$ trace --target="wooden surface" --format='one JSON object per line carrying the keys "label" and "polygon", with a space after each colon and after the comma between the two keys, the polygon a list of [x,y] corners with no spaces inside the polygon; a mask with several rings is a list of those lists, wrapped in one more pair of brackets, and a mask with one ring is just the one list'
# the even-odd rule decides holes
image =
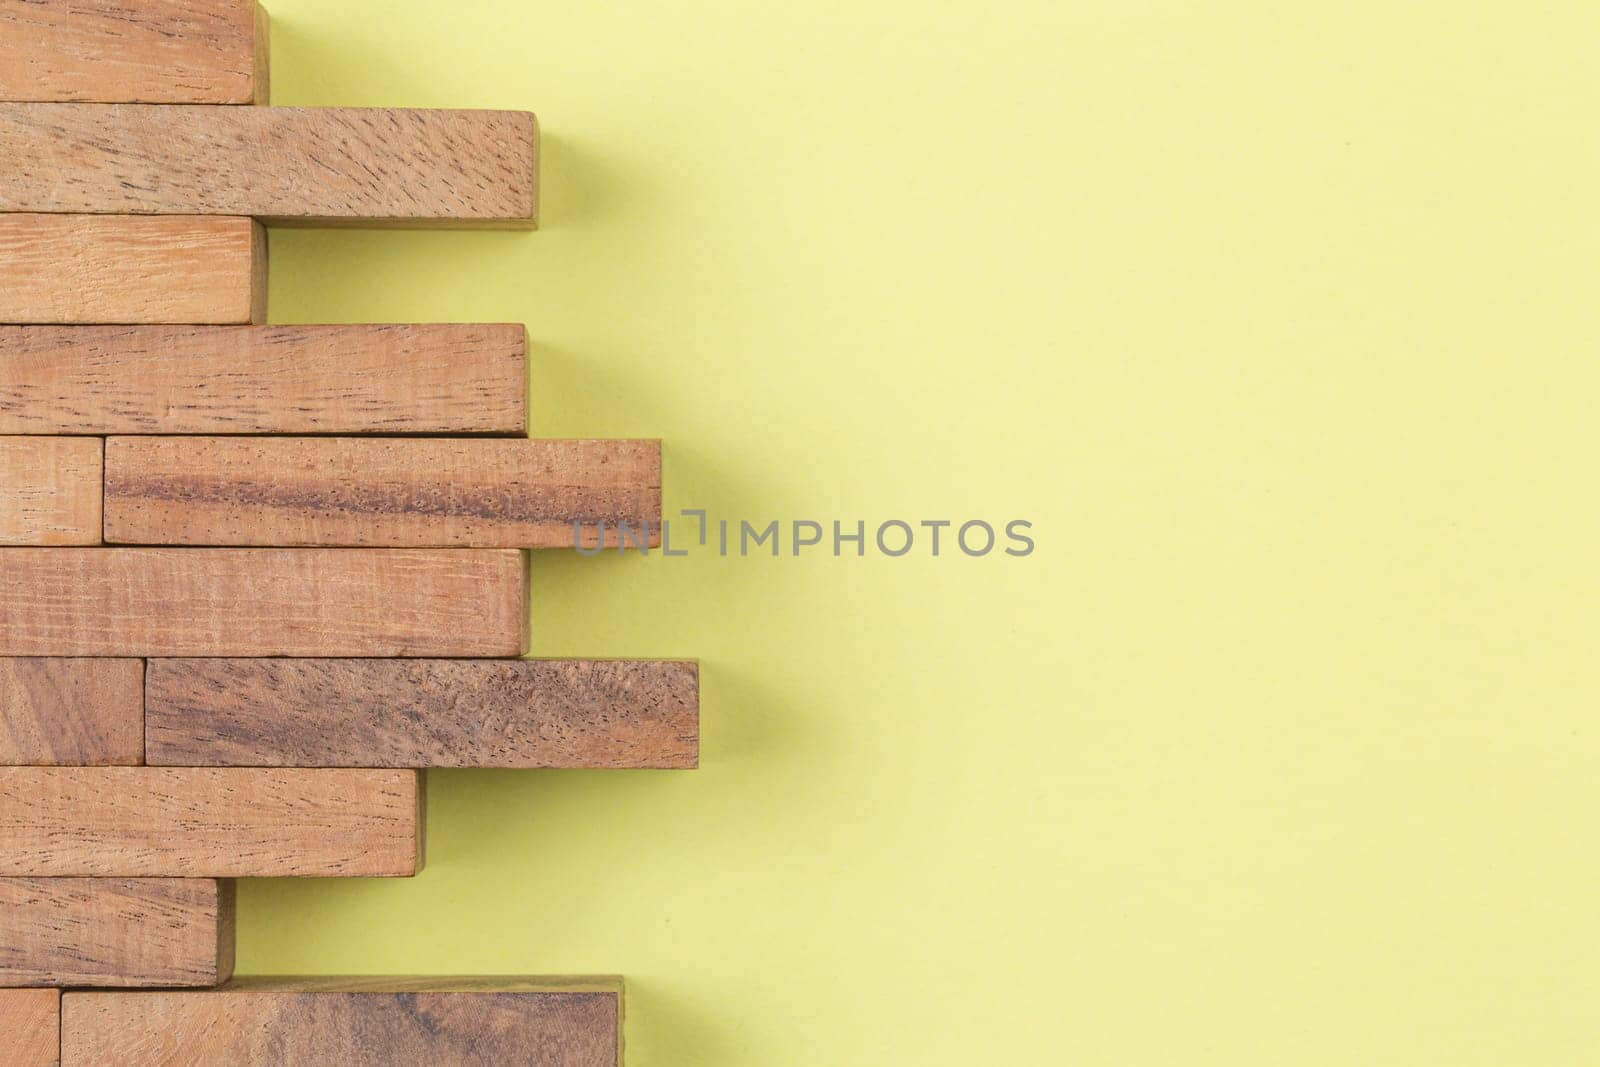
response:
{"label": "wooden surface", "polygon": [[537,123],[528,112],[338,108],[224,108],[172,105],[0,104],[0,158],[28,159],[28,167],[0,168],[0,210],[108,214],[246,215],[281,222],[387,222],[530,227],[536,219]]}
{"label": "wooden surface", "polygon": [[70,992],[63,996],[62,1064],[77,1067],[110,1063],[166,1064],[311,1065],[336,1061],[343,1067],[391,1067],[398,1064],[537,1064],[558,1067],[618,1067],[622,1059],[622,988],[617,980],[554,984],[495,977],[471,982],[440,980],[244,980],[210,991]]}
{"label": "wooden surface", "polygon": [[214,986],[230,977],[234,961],[234,895],[232,882],[192,878],[0,878],[0,986],[95,986],[118,987]]}
{"label": "wooden surface", "polygon": [[422,775],[411,771],[379,770],[0,767],[0,875],[15,877],[219,877],[410,876],[420,869],[422,854]]}
{"label": "wooden surface", "polygon": [[0,545],[92,545],[101,541],[102,457],[103,441],[94,437],[34,437],[0,436]]}
{"label": "wooden surface", "polygon": [[[266,298],[266,237],[260,226],[245,218],[99,216],[60,214],[0,214],[0,323],[23,324],[142,323],[250,323],[264,319]],[[33,166],[0,168],[24,181],[37,181]]]}
{"label": "wooden surface", "polygon": [[144,732],[144,661],[134,659],[0,658],[0,765],[136,765],[143,762]]}
{"label": "wooden surface", "polygon": [[527,622],[526,575],[521,555],[514,551],[424,550],[257,550],[0,548],[0,656],[516,656],[524,653]]}
{"label": "wooden surface", "polygon": [[693,768],[698,760],[698,668],[694,662],[674,661],[265,660],[189,659],[150,661],[147,679],[146,760],[159,765],[263,766],[643,768]]}
{"label": "wooden surface", "polygon": [[59,1015],[61,993],[54,989],[0,988],[0,1040],[3,1044],[4,1062],[8,1067],[52,1067],[57,1064],[60,1045]]}
{"label": "wooden surface", "polygon": [[659,532],[661,468],[659,442],[460,439],[111,437],[106,442],[105,538],[112,543],[192,545],[450,546],[551,548],[574,546],[574,520],[593,530],[601,520]]}
{"label": "wooden surface", "polygon": [[526,432],[526,332],[521,325],[442,325],[170,326],[0,326],[0,433],[54,434],[455,433],[522,434]]}
{"label": "wooden surface", "polygon": [[237,0],[0,0],[0,101],[145,102],[151,103],[234,104],[266,103],[268,94],[267,29],[265,14],[253,1]]}

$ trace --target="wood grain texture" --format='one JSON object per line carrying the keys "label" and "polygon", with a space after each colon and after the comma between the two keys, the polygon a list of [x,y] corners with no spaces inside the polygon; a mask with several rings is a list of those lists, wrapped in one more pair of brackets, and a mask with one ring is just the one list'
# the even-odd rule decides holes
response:
{"label": "wood grain texture", "polygon": [[526,434],[526,330],[520,325],[420,325],[196,326],[0,326],[0,434],[251,434],[360,433]]}
{"label": "wood grain texture", "polygon": [[410,876],[421,868],[423,841],[421,774],[411,771],[378,770],[0,767],[0,875],[12,877],[247,877]]}
{"label": "wood grain texture", "polygon": [[0,101],[137,102],[203,104],[265,104],[268,96],[267,27],[265,12],[247,0],[0,0]]}
{"label": "wood grain texture", "polygon": [[66,1066],[130,1063],[176,1066],[221,1063],[244,1065],[314,1065],[336,1061],[343,1067],[389,1067],[396,1064],[536,1064],[551,1067],[619,1067],[622,1060],[623,993],[620,980],[565,982],[495,978],[470,981],[432,980],[240,980],[210,991],[70,992],[63,996],[62,1058]]}
{"label": "wood grain texture", "polygon": [[532,227],[536,219],[537,124],[528,112],[338,108],[225,108],[172,105],[0,103],[0,158],[28,159],[28,168],[0,168],[0,211],[107,214],[248,215],[283,223],[429,223],[476,226]]}
{"label": "wood grain texture", "polygon": [[137,765],[143,762],[145,663],[137,659],[51,658],[0,658],[0,765],[58,765],[81,766]]}
{"label": "wood grain texture", "polygon": [[0,545],[88,545],[101,543],[102,457],[103,441],[88,437],[32,437],[0,436]]}
{"label": "wood grain texture", "polygon": [[258,438],[111,437],[106,440],[105,538],[123,544],[341,546],[573,547],[575,521],[592,534],[601,522],[659,533],[661,472],[660,443],[655,441],[326,438]]}
{"label": "wood grain texture", "polygon": [[8,1067],[52,1067],[59,1063],[60,1035],[60,991],[56,989],[0,988],[0,1035]]}
{"label": "wood grain texture", "polygon": [[[266,301],[266,236],[261,227],[247,218],[157,217],[31,214],[0,214],[0,324],[161,323],[233,324],[263,321]],[[15,173],[33,175],[33,168],[18,168]]]}
{"label": "wood grain texture", "polygon": [[147,678],[146,759],[152,765],[207,766],[602,768],[693,768],[698,756],[698,667],[691,661],[617,661],[317,660],[159,659],[150,661]]}
{"label": "wood grain texture", "polygon": [[180,987],[218,985],[231,975],[234,962],[234,894],[232,882],[190,878],[0,878],[0,983],[12,986]]}
{"label": "wood grain texture", "polygon": [[526,574],[520,554],[514,551],[424,550],[253,550],[0,548],[0,656],[454,656],[477,657],[518,656],[524,652],[527,622]]}

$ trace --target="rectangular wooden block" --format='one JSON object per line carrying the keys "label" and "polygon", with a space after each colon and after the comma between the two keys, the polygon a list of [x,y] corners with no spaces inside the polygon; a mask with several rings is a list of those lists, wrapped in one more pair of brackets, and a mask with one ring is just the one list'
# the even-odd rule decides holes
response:
{"label": "rectangular wooden block", "polygon": [[61,765],[80,766],[137,765],[143,762],[145,663],[140,659],[0,658],[0,765]]}
{"label": "rectangular wooden block", "polygon": [[527,619],[526,574],[521,555],[514,551],[422,550],[253,550],[0,548],[0,656],[452,656],[475,657],[520,656],[525,650]]}
{"label": "rectangular wooden block", "polygon": [[196,545],[447,546],[550,548],[574,546],[574,522],[591,529],[626,521],[633,530],[659,532],[661,457],[658,441],[326,438],[253,438],[113,437],[106,440],[105,539],[111,543]]}
{"label": "rectangular wooden block", "polygon": [[558,980],[495,977],[479,979],[240,979],[212,991],[70,992],[63,995],[61,1052],[64,1067],[110,1064],[339,1064],[343,1067],[389,1067],[396,1064],[536,1064],[566,1067],[619,1067],[622,1061],[623,993],[621,979]]}
{"label": "rectangular wooden block", "polygon": [[146,759],[150,764],[190,766],[276,766],[598,768],[693,768],[698,756],[698,665],[689,661],[265,660],[187,659],[150,661],[147,679]]}
{"label": "rectangular wooden block", "polygon": [[34,437],[0,436],[0,545],[87,545],[101,543],[102,456],[103,441],[90,437]]}
{"label": "rectangular wooden block", "polygon": [[265,104],[268,95],[267,28],[265,13],[251,0],[0,0],[0,101],[139,102],[205,104]]}
{"label": "rectangular wooden block", "polygon": [[410,876],[421,868],[423,843],[422,782],[418,772],[389,770],[0,767],[0,877],[243,877]]}
{"label": "rectangular wooden block", "polygon": [[0,158],[28,159],[29,167],[0,168],[0,211],[112,214],[247,215],[283,223],[428,223],[527,228],[536,222],[537,124],[528,112],[343,108],[224,108],[175,105],[0,103]]}
{"label": "rectangular wooden block", "polygon": [[466,434],[526,434],[526,332],[521,325],[408,325],[206,326],[0,326],[0,434],[305,434],[309,433]]}
{"label": "rectangular wooden block", "polygon": [[60,1038],[60,991],[56,989],[0,988],[0,1037],[5,1053],[4,1062],[10,1067],[55,1067],[59,1062]]}
{"label": "rectangular wooden block", "polygon": [[[259,225],[247,218],[101,216],[61,214],[0,214],[0,324],[148,323],[251,323],[264,319],[266,299],[266,235]],[[14,169],[38,182],[32,167]]]}
{"label": "rectangular wooden block", "polygon": [[185,987],[218,985],[231,975],[234,962],[234,895],[232,882],[190,878],[0,878],[0,984],[19,986]]}

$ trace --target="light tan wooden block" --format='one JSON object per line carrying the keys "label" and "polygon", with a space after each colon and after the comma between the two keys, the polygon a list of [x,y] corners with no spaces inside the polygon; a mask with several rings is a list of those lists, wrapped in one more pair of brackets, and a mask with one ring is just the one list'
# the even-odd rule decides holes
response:
{"label": "light tan wooden block", "polygon": [[0,765],[71,765],[76,766],[137,765],[143,762],[145,662],[137,659],[0,658]]}
{"label": "light tan wooden block", "polygon": [[19,986],[183,987],[218,985],[231,975],[234,962],[234,895],[232,882],[190,878],[0,878],[0,984]]}
{"label": "light tan wooden block", "polygon": [[377,223],[531,227],[536,221],[537,122],[528,112],[336,108],[228,108],[124,104],[0,104],[0,158],[27,159],[29,167],[0,168],[0,210],[107,214],[247,215],[282,223]]}
{"label": "light tan wooden block", "polygon": [[89,545],[101,542],[101,502],[103,490],[102,439],[89,437],[46,437],[0,436],[0,545]]}
{"label": "light tan wooden block", "polygon": [[619,1067],[622,1061],[623,992],[621,979],[240,979],[210,991],[70,992],[63,995],[62,1063],[71,1067],[112,1063],[211,1064],[312,1064],[336,1062],[345,1067],[389,1067],[396,1064],[545,1064],[563,1067]]}
{"label": "light tan wooden block", "polygon": [[106,445],[105,538],[111,543],[196,545],[449,546],[550,548],[573,547],[575,521],[592,534],[601,522],[659,534],[661,461],[658,441],[323,438],[255,438],[111,437]]}
{"label": "light tan wooden block", "polygon": [[411,876],[421,867],[423,834],[421,774],[411,771],[384,770],[0,767],[0,877],[244,877]]}
{"label": "light tan wooden block", "polygon": [[7,1067],[52,1067],[59,1063],[60,1037],[60,991],[56,989],[0,988],[0,1041],[3,1045]]}
{"label": "light tan wooden block", "polygon": [[268,96],[268,35],[265,11],[247,0],[0,0],[0,101],[137,102],[203,104],[265,104]]}
{"label": "light tan wooden block", "polygon": [[526,334],[522,325],[413,325],[205,326],[0,326],[0,433],[54,434],[248,434],[349,433],[526,434]]}
{"label": "light tan wooden block", "polygon": [[255,550],[0,548],[0,656],[516,656],[524,653],[527,614],[526,575],[522,556],[516,551],[422,550]]}
{"label": "light tan wooden block", "polygon": [[[250,323],[264,319],[266,299],[266,235],[259,225],[246,218],[100,216],[61,214],[0,214],[0,323],[20,324],[141,323]],[[14,170],[36,183],[36,171],[25,166]]]}
{"label": "light tan wooden block", "polygon": [[696,766],[698,751],[698,668],[694,662],[666,661],[159,659],[150,662],[147,683],[146,758],[150,764],[236,766],[688,768]]}

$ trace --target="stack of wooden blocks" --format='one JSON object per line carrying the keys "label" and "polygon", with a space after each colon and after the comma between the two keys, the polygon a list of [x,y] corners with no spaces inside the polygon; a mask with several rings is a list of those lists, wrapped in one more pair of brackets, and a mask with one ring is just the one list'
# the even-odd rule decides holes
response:
{"label": "stack of wooden blocks", "polygon": [[414,876],[423,862],[425,767],[692,768],[698,753],[698,673],[689,661],[526,661],[529,549],[615,540],[619,530],[659,532],[659,442],[526,439],[526,331],[519,325],[265,326],[265,223],[534,226],[537,130],[530,113],[266,107],[266,20],[249,0],[0,0],[0,938],[0,1061],[7,1063],[620,1063],[622,988],[617,979],[233,979],[233,877]]}

